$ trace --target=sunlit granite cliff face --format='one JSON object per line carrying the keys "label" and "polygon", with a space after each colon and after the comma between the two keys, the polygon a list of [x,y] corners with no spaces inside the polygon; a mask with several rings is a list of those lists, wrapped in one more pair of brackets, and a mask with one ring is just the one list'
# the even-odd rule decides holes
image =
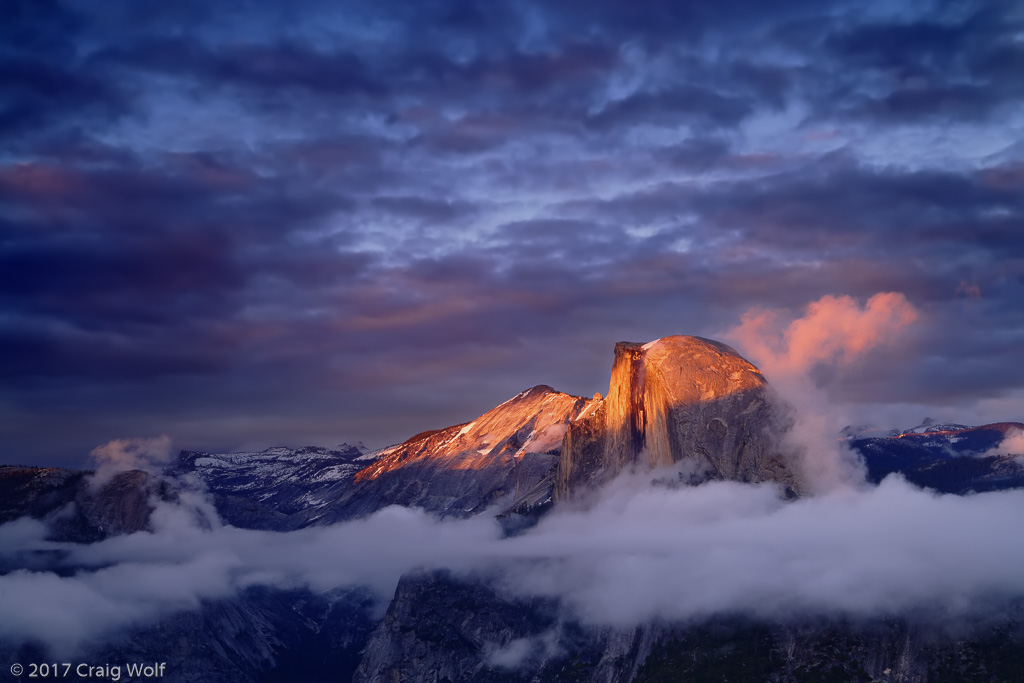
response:
{"label": "sunlit granite cliff face", "polygon": [[624,342],[617,344],[608,395],[588,416],[569,424],[556,474],[554,494],[556,500],[570,498],[576,491],[604,483],[626,468],[636,465],[655,467],[674,464],[682,460],[691,461],[694,480],[725,479],[747,482],[778,481],[795,493],[800,487],[774,445],[783,424],[769,399],[767,382],[759,370],[726,344],[693,336],[671,336],[645,344]]}

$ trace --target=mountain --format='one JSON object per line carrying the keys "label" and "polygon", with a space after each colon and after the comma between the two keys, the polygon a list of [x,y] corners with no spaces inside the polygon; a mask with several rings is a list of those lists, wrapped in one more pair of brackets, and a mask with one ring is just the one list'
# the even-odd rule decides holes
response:
{"label": "mountain", "polygon": [[567,425],[588,412],[593,400],[559,392],[541,384],[520,393],[469,422],[415,434],[403,443],[370,453],[348,445],[333,449],[310,447],[294,450],[274,448],[259,452],[226,454],[183,452],[168,473],[172,475],[191,474],[204,481],[222,518],[235,526],[281,530],[326,524],[365,516],[391,504],[421,508],[443,517],[469,517],[503,501],[509,504],[551,475],[557,463]]}
{"label": "mountain", "polygon": [[309,447],[294,449],[276,447],[257,452],[221,454],[182,450],[177,460],[166,472],[169,477],[194,476],[202,481],[223,521],[238,527],[284,531],[299,528],[318,522],[348,487],[357,473],[377,456],[360,447],[342,444],[335,448]]}
{"label": "mountain", "polygon": [[593,400],[559,392],[546,385],[539,385],[520,393],[470,422],[416,435],[399,445],[379,452],[377,458],[354,476],[352,485],[334,505],[327,519],[340,520],[368,514],[390,504],[420,507],[443,516],[466,517],[481,512],[503,500],[511,503],[536,487],[557,466],[567,428],[591,411]]}
{"label": "mountain", "polygon": [[670,336],[645,344],[623,342],[617,343],[608,394],[586,417],[570,425],[556,475],[555,499],[568,499],[581,489],[590,489],[609,480],[628,466],[659,467],[685,460],[693,464],[692,477],[695,482],[711,479],[748,482],[777,481],[794,493],[801,487],[774,443],[784,427],[768,395],[768,384],[760,371],[730,347],[719,342],[692,336]]}
{"label": "mountain", "polygon": [[921,425],[886,437],[850,438],[848,444],[862,455],[867,466],[869,482],[878,483],[891,473],[900,473],[912,483],[944,493],[961,494],[1024,487],[1024,454],[994,452],[1009,435],[1024,432],[1024,423],[1002,422],[978,426],[940,425],[927,420]]}
{"label": "mountain", "polygon": [[169,499],[172,494],[166,483],[140,470],[120,472],[100,484],[92,478],[92,472],[55,468],[0,466],[0,524],[26,516],[49,521],[52,539],[90,542],[116,535],[136,532],[148,528],[151,509],[149,498],[154,495]]}

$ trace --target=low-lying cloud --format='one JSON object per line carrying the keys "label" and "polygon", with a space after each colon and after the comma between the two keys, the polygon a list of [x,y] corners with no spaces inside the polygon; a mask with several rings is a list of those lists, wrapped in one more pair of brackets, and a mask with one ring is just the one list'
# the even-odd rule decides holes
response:
{"label": "low-lying cloud", "polygon": [[1024,430],[1016,428],[1011,428],[999,444],[988,451],[985,455],[1024,455]]}
{"label": "low-lying cloud", "polygon": [[983,454],[984,456],[1001,455],[1012,455],[1016,456],[1015,461],[1024,469],[1024,430],[1016,428],[1010,428],[1001,442]]}
{"label": "low-lying cloud", "polygon": [[506,571],[506,584],[520,593],[559,597],[587,621],[625,627],[651,619],[692,620],[726,612],[774,618],[810,613],[871,617],[925,609],[947,616],[968,613],[988,599],[1024,594],[1024,547],[1009,548],[1006,539],[1013,536],[1014,517],[1024,510],[1024,490],[963,497],[937,495],[914,487],[895,475],[876,487],[784,502],[774,487],[715,482],[694,488],[674,489],[655,487],[638,496],[626,478],[612,485],[621,488],[588,511],[552,515],[531,533],[509,547],[511,557],[546,558],[546,570]]}
{"label": "low-lying cloud", "polygon": [[[0,526],[0,544],[8,558],[39,550],[63,550],[62,573],[16,569],[0,577],[0,641],[40,641],[60,655],[78,651],[125,627],[150,623],[173,612],[197,608],[203,601],[228,599],[249,586],[302,587],[321,593],[340,586],[369,586],[386,604],[403,574],[418,568],[447,568],[459,574],[490,579],[512,596],[552,596],[584,623],[625,627],[655,619],[688,621],[724,613],[773,618],[807,614],[861,616],[895,615],[922,608],[947,618],[986,610],[991,602],[1024,595],[1024,546],[1006,542],[1018,535],[1017,522],[1024,513],[1024,490],[959,497],[932,494],[893,476],[874,489],[844,490],[786,503],[775,486],[714,482],[695,487],[674,487],[651,480],[672,481],[672,471],[667,476],[627,474],[613,481],[590,509],[558,509],[523,535],[504,539],[497,523],[488,514],[461,521],[440,521],[421,511],[391,506],[363,520],[284,533],[240,529],[215,523],[197,505],[159,503],[152,530],[85,545],[48,542],[44,524],[23,520]],[[493,653],[511,664],[520,651]]]}

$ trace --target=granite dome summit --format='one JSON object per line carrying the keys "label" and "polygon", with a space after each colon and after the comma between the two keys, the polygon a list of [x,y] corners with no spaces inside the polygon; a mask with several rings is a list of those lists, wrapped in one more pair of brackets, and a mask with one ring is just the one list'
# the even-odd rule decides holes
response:
{"label": "granite dome summit", "polygon": [[692,477],[698,480],[717,479],[747,482],[776,481],[795,490],[800,488],[774,445],[784,425],[770,401],[768,384],[761,372],[726,344],[694,336],[670,336],[645,344],[622,342],[617,344],[607,399],[589,415],[569,426],[558,468],[556,497],[567,498],[577,489],[588,484],[604,482],[631,465],[668,466],[684,460],[692,461]]}

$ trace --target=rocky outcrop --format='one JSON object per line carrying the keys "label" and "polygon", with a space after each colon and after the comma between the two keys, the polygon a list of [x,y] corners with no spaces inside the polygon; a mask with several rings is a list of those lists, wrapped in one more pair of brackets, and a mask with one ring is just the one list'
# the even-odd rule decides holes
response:
{"label": "rocky outcrop", "polygon": [[725,344],[693,336],[671,336],[646,344],[624,342],[617,344],[608,395],[590,415],[571,424],[566,434],[554,484],[555,500],[570,498],[579,490],[599,485],[625,469],[637,465],[645,467],[667,466],[685,460],[692,462],[694,480],[725,479],[747,482],[778,481],[795,493],[800,487],[775,444],[783,425],[770,400],[768,384],[758,369]]}
{"label": "rocky outcrop", "polygon": [[91,542],[113,535],[135,532],[148,528],[152,509],[151,496],[169,496],[166,487],[153,476],[140,470],[118,472],[102,483],[97,483],[90,471],[10,466],[0,466],[0,523],[26,516],[50,521],[51,539]]}
{"label": "rocky outcrop", "polygon": [[98,486],[94,484],[83,489],[75,499],[82,513],[89,523],[106,535],[130,534],[148,528],[153,507],[150,501],[151,496],[160,493],[161,483],[148,473],[140,470],[128,470],[116,474],[103,484]]}
{"label": "rocky outcrop", "polygon": [[74,501],[76,495],[82,488],[89,472],[59,468],[47,468],[20,466],[0,466],[0,524],[11,521],[23,516],[41,518]]}
{"label": "rocky outcrop", "polygon": [[631,681],[651,650],[657,628],[613,629],[587,627],[568,617],[555,601],[547,599],[513,599],[501,595],[494,587],[484,583],[464,580],[444,571],[411,574],[402,579],[383,620],[373,631],[353,680],[357,683],[389,683],[393,681],[443,681],[470,683],[515,683],[525,681],[546,681],[572,683]]}

